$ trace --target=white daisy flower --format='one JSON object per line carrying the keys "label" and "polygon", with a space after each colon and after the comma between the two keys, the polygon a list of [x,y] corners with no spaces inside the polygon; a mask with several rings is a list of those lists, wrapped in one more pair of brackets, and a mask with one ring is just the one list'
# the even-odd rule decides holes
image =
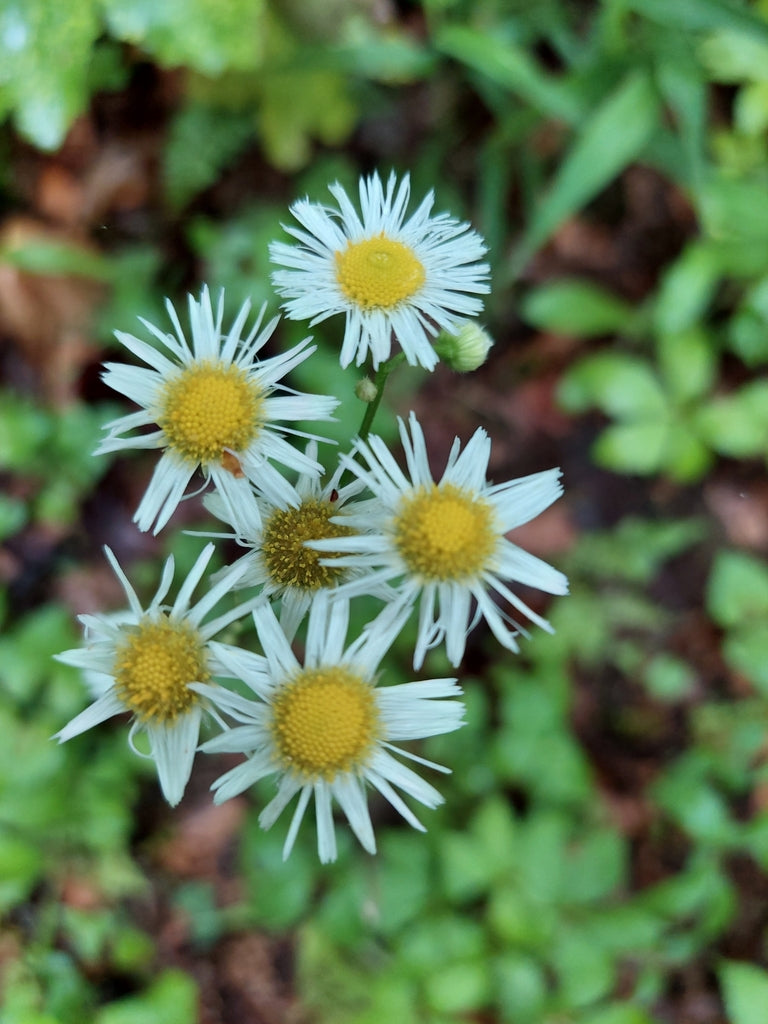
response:
{"label": "white daisy flower", "polygon": [[[191,343],[187,341],[172,303],[165,303],[176,334],[166,334],[142,318],[144,326],[167,349],[167,354],[129,334],[116,332],[117,339],[150,368],[114,363],[106,364],[105,382],[142,407],[141,411],[121,417],[105,427],[109,431],[94,454],[134,449],[165,449],[134,518],[140,530],[148,530],[154,522],[154,534],[167,523],[198,467],[212,481],[227,504],[236,503],[248,479],[273,500],[286,500],[291,490],[270,459],[297,471],[321,473],[322,467],[289,444],[275,425],[285,421],[328,420],[339,401],[333,397],[300,394],[277,382],[316,350],[309,337],[285,353],[259,361],[256,356],[272,334],[280,318],[275,317],[261,330],[264,306],[246,337],[240,337],[250,312],[250,302],[244,302],[228,335],[222,333],[224,292],[220,296],[215,315],[205,286],[198,301],[189,296]],[[123,434],[157,423],[158,430],[136,436]],[[282,432],[297,433],[283,426]]]}
{"label": "white daisy flower", "polygon": [[[249,552],[233,564],[243,569],[236,587],[260,587],[263,598],[280,601],[280,623],[287,636],[292,639],[317,594],[323,590],[332,590],[342,583],[360,575],[360,569],[334,567],[330,557],[306,546],[307,541],[347,536],[353,531],[344,524],[344,517],[353,511],[360,517],[369,503],[349,502],[365,488],[358,480],[339,486],[344,467],[340,467],[323,486],[317,475],[301,473],[287,501],[274,502],[253,493],[238,503],[235,509],[227,509],[218,494],[207,496],[204,503],[210,512],[233,527],[235,538],[240,545],[249,548]],[[373,590],[373,596],[386,600],[391,595],[389,588],[380,586]],[[313,462],[317,457],[317,444],[313,441],[307,445],[307,457]]]}
{"label": "white daisy flower", "polygon": [[[394,741],[417,739],[453,731],[462,724],[463,704],[453,698],[462,692],[453,679],[437,679],[378,688],[377,667],[408,617],[402,608],[394,614],[392,604],[345,649],[350,603],[330,600],[325,592],[317,596],[310,610],[304,665],[299,662],[268,603],[258,607],[253,614],[265,658],[213,645],[228,670],[250,686],[259,699],[254,701],[229,692],[220,703],[241,724],[201,746],[205,752],[244,752],[248,760],[223,775],[213,784],[217,804],[241,793],[265,776],[277,775],[277,792],[259,816],[261,827],[268,829],[297,794],[298,800],[283,848],[284,859],[289,856],[308,803],[314,795],[320,861],[327,862],[336,858],[336,843],[331,801],[339,804],[356,836],[367,851],[374,854],[376,845],[365,792],[366,782],[379,791],[413,828],[425,830],[394,787],[431,809],[443,801],[439,792],[393,754],[440,771],[448,770],[392,745]],[[209,686],[196,686],[199,693],[209,695]]]}
{"label": "white daisy flower", "polygon": [[171,606],[162,604],[174,578],[174,558],[166,560],[158,590],[145,611],[110,549],[105,549],[108,560],[123,586],[130,608],[123,613],[79,616],[85,628],[85,646],[58,654],[57,660],[82,669],[95,701],[53,737],[63,742],[124,711],[134,715],[128,743],[139,754],[133,740],[138,732],[147,733],[151,758],[155,760],[162,793],[172,806],[180,801],[190,775],[204,711],[219,719],[215,710],[216,698],[223,688],[208,685],[205,699],[189,686],[231,673],[210,645],[211,638],[232,622],[251,611],[260,598],[248,600],[205,624],[201,622],[238,580],[242,568],[233,568],[193,607],[189,602],[213,554],[215,545],[209,544],[201,553]]}
{"label": "white daisy flower", "polygon": [[483,301],[475,296],[489,292],[489,266],[481,261],[487,248],[478,234],[446,213],[430,216],[435,197],[431,191],[410,218],[404,219],[410,195],[409,175],[405,175],[398,186],[393,171],[385,189],[377,173],[359,180],[360,215],[339,183],[328,186],[339,207],[335,209],[303,199],[290,208],[300,227],[284,226],[300,245],[275,242],[270,245],[271,260],[282,267],[271,276],[289,317],[317,323],[340,312],[347,316],[340,358],[342,368],[354,361],[360,366],[370,353],[374,368],[389,357],[393,334],[410,364],[432,369],[439,360],[430,341],[441,329],[452,331],[465,319],[481,312]]}
{"label": "white daisy flower", "polygon": [[[357,442],[355,450],[367,467],[344,455],[341,462],[365,484],[379,501],[379,512],[366,515],[367,534],[352,533],[333,542],[334,564],[368,570],[366,575],[341,585],[338,596],[353,596],[374,585],[399,581],[400,603],[420,603],[418,635],[413,665],[420,668],[427,650],[445,640],[447,657],[456,666],[464,654],[467,634],[481,615],[504,647],[517,652],[516,634],[526,632],[498,608],[488,591],[495,591],[505,602],[551,633],[553,628],[509,589],[507,581],[522,583],[552,594],[567,594],[568,582],[564,574],[507,540],[505,534],[543,512],[562,492],[559,468],[494,485],[486,480],[491,443],[485,431],[479,427],[462,452],[456,438],[442,479],[436,484],[430,471],[423,432],[413,412],[409,421],[411,436],[402,420],[398,421],[410,479],[404,474],[380,437]],[[311,542],[319,550],[329,550],[329,541]],[[353,514],[347,520],[354,530],[362,525]],[[477,605],[477,614],[471,618],[472,597]]]}

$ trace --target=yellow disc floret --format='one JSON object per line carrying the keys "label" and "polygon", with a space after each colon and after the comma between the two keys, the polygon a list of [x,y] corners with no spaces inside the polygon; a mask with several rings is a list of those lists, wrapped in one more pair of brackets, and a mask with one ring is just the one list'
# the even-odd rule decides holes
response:
{"label": "yellow disc floret", "polygon": [[272,703],[272,735],[281,765],[299,774],[307,780],[325,779],[329,781],[338,773],[353,771],[365,763],[379,735],[379,714],[373,685],[342,665],[304,670],[280,688]]}
{"label": "yellow disc floret", "polygon": [[408,245],[381,235],[356,242],[349,242],[346,249],[335,253],[337,282],[345,296],[353,303],[364,310],[389,310],[412,297],[424,284],[426,275],[423,264]]}
{"label": "yellow disc floret", "polygon": [[187,685],[192,682],[206,682],[210,678],[203,643],[198,632],[185,622],[174,620],[163,614],[158,617],[145,616],[136,627],[127,629],[125,639],[117,644],[114,672],[116,694],[126,707],[142,721],[160,724],[173,722],[178,715],[187,712],[199,698]]}
{"label": "yellow disc floret", "polygon": [[248,377],[245,371],[234,365],[209,361],[201,361],[190,365],[164,386],[158,423],[165,433],[168,445],[185,459],[202,465],[221,460],[226,448],[236,452],[245,450],[257,436],[262,424],[263,394],[258,385]]}
{"label": "yellow disc floret", "polygon": [[273,512],[265,524],[262,543],[262,552],[266,567],[272,581],[281,586],[291,586],[307,590],[316,590],[334,585],[345,570],[341,568],[320,564],[320,560],[334,557],[332,552],[320,552],[303,546],[305,542],[347,536],[353,533],[351,528],[331,522],[330,518],[338,513],[332,502],[318,499],[310,499],[303,502],[298,508],[278,509]]}
{"label": "yellow disc floret", "polygon": [[477,575],[486,565],[499,539],[493,509],[489,503],[474,493],[449,484],[421,487],[403,500],[395,521],[395,543],[410,572],[431,581],[461,581]]}

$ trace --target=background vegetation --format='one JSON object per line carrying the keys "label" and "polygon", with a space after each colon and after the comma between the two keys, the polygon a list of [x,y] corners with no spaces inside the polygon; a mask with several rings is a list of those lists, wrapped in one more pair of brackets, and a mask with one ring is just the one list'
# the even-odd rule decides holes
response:
{"label": "background vegetation", "polygon": [[[765,1024],[768,831],[768,482],[768,4],[763,0],[403,0],[77,0],[0,0],[0,571],[0,972],[2,1024],[317,1022],[321,1024]],[[200,542],[179,534],[159,541],[137,533],[130,522],[152,461],[90,457],[101,426],[118,408],[98,378],[115,329],[134,330],[137,315],[161,321],[163,295],[178,301],[202,281],[226,288],[230,313],[246,297],[272,305],[266,250],[297,195],[322,199],[330,180],[354,188],[360,171],[410,170],[417,196],[435,187],[438,207],[470,219],[490,244],[494,286],[485,323],[497,340],[488,365],[469,378],[404,372],[391,383],[397,409],[416,408],[438,453],[482,423],[493,437],[497,480],[561,464],[567,496],[518,539],[571,575],[573,595],[544,606],[558,633],[534,635],[516,659],[476,632],[463,669],[469,724],[458,735],[427,742],[423,751],[454,768],[426,837],[412,833],[376,807],[380,854],[373,860],[345,840],[336,866],[318,866],[311,827],[285,866],[279,831],[262,835],[245,797],[213,810],[207,790],[223,761],[202,761],[177,812],[162,805],[152,773],[128,751],[120,721],[59,747],[49,737],[85,704],[82,680],[50,655],[78,643],[75,613],[113,608],[120,598],[99,550],[107,542],[146,590],[167,547],[189,565]],[[354,371],[338,370],[336,325],[328,324],[298,386],[343,397],[337,437],[347,439],[359,423]],[[187,502],[177,524],[199,523],[201,506]],[[388,680],[408,672],[407,639]],[[281,345],[302,337],[300,325],[283,324]],[[447,668],[436,655],[424,671],[437,676]],[[380,412],[377,428],[392,433],[392,415]]]}

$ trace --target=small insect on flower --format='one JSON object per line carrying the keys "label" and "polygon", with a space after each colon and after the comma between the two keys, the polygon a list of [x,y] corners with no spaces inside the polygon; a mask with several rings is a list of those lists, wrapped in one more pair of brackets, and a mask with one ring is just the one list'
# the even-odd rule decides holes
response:
{"label": "small insect on flower", "polygon": [[[358,532],[362,522],[353,514],[347,520],[355,532],[334,542],[334,564],[357,569],[362,575],[339,586],[339,596],[350,597],[385,583],[398,586],[400,603],[420,605],[414,666],[422,665],[426,651],[445,640],[448,658],[454,666],[462,659],[470,627],[472,599],[497,639],[508,649],[518,651],[516,635],[525,631],[498,608],[488,592],[493,591],[529,619],[551,632],[551,626],[510,590],[506,581],[522,583],[553,594],[567,594],[568,584],[565,575],[512,543],[505,534],[540,514],[563,493],[558,468],[495,485],[486,481],[491,442],[483,429],[479,427],[462,452],[456,438],[442,479],[436,484],[430,470],[424,436],[416,417],[411,413],[408,430],[401,419],[400,432],[410,479],[402,471],[381,438],[374,436],[358,442],[352,457],[342,456],[342,464],[369,488],[378,503],[378,511],[372,503],[365,519],[366,533]],[[331,550],[328,540],[310,543],[319,551]]]}
{"label": "small insect on flower", "polygon": [[[273,333],[278,321],[277,316],[261,329],[264,307],[246,337],[241,337],[251,306],[245,302],[228,334],[222,334],[224,292],[220,296],[215,316],[207,286],[198,301],[189,296],[191,343],[187,341],[172,304],[166,304],[176,335],[167,334],[143,319],[142,323],[166,351],[161,351],[131,335],[116,331],[116,336],[128,350],[148,364],[148,368],[108,362],[104,382],[142,407],[140,411],[117,419],[106,427],[108,434],[98,446],[95,455],[129,449],[163,449],[163,453],[134,518],[140,529],[158,532],[167,523],[198,468],[212,481],[228,506],[236,501],[249,480],[272,500],[287,500],[288,485],[272,461],[302,473],[321,473],[322,466],[288,443],[282,433],[297,433],[279,424],[299,420],[328,420],[339,401],[334,397],[300,394],[278,383],[286,374],[315,351],[308,338],[285,353],[259,361],[258,354]],[[128,432],[154,424],[160,429],[139,436]]]}
{"label": "small insect on flower", "polygon": [[341,366],[364,363],[370,352],[374,368],[390,356],[393,334],[410,364],[433,369],[439,359],[430,341],[442,329],[453,330],[465,319],[482,311],[481,295],[488,292],[489,266],[482,260],[487,248],[478,234],[446,213],[431,216],[435,196],[430,192],[409,219],[404,219],[410,195],[410,176],[405,175],[398,186],[393,172],[384,187],[377,173],[359,180],[360,215],[339,183],[329,186],[338,210],[302,199],[290,208],[300,227],[285,226],[285,230],[300,242],[296,245],[274,241],[269,249],[272,261],[282,267],[271,276],[289,317],[316,323],[341,312],[347,317],[340,357]]}
{"label": "small insect on flower", "polygon": [[[211,543],[201,553],[170,608],[162,603],[173,581],[174,561],[171,556],[166,562],[158,590],[145,611],[110,549],[104,549],[129,601],[129,611],[110,615],[84,615],[80,617],[85,629],[85,646],[58,654],[57,660],[84,670],[97,699],[53,737],[63,742],[124,711],[133,715],[128,742],[138,754],[133,740],[140,731],[148,736],[150,756],[156,763],[159,780],[165,799],[173,806],[181,799],[191,771],[203,713],[210,714],[222,724],[216,712],[217,697],[225,690],[210,683],[215,676],[229,677],[229,671],[211,647],[209,640],[228,625],[251,611],[260,598],[252,598],[207,623],[201,622],[223,596],[229,593],[243,570],[233,566],[197,604],[190,606],[191,596],[204,574],[215,548]],[[193,683],[208,683],[205,698],[189,686]]]}
{"label": "small insect on flower", "polygon": [[[441,794],[394,754],[442,772],[448,770],[394,746],[394,741],[411,740],[450,732],[462,725],[463,704],[454,698],[462,694],[454,679],[436,679],[389,686],[377,686],[378,666],[408,617],[390,605],[345,649],[350,607],[347,601],[330,601],[327,594],[319,594],[310,609],[304,665],[295,656],[268,603],[255,608],[253,615],[265,658],[213,646],[230,671],[255,691],[256,701],[229,692],[222,705],[240,724],[201,746],[205,752],[242,752],[248,760],[224,774],[213,784],[217,804],[241,793],[265,776],[277,776],[277,793],[258,818],[263,828],[269,828],[295,796],[299,796],[283,850],[284,858],[290,854],[308,803],[314,795],[319,857],[323,863],[336,859],[336,842],[331,807],[333,799],[339,804],[357,838],[368,852],[375,853],[376,844],[365,791],[366,782],[376,789],[415,829],[425,830],[394,787],[430,808],[442,802]],[[201,695],[209,695],[209,685],[194,686]]]}

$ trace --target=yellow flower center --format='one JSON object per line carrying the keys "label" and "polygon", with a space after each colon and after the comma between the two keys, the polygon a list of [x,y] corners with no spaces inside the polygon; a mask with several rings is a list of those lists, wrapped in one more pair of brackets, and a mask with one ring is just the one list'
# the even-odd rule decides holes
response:
{"label": "yellow flower center", "polygon": [[306,541],[343,537],[353,533],[351,528],[330,522],[330,517],[336,514],[336,508],[332,502],[310,498],[298,507],[274,511],[266,522],[263,533],[262,550],[267,570],[273,582],[282,586],[292,586],[308,590],[315,590],[332,586],[343,573],[345,569],[320,564],[320,560],[334,557],[333,553],[304,547]]}
{"label": "yellow flower center", "polygon": [[423,285],[426,277],[423,265],[410,247],[401,242],[388,238],[383,234],[356,242],[349,242],[346,249],[335,253],[337,281],[343,293],[351,302],[365,310],[381,309],[389,310],[413,296]]}
{"label": "yellow flower center", "polygon": [[272,734],[281,763],[309,780],[325,779],[330,781],[336,774],[355,770],[365,762],[379,735],[379,714],[372,685],[342,665],[304,670],[281,688],[272,703]]}
{"label": "yellow flower center", "polygon": [[144,617],[136,627],[126,631],[127,637],[117,645],[114,673],[116,694],[125,706],[144,722],[169,723],[190,709],[200,697],[187,687],[190,682],[205,682],[210,678],[203,643],[198,632],[185,622],[171,620],[165,614],[157,618]]}
{"label": "yellow flower center", "polygon": [[489,503],[472,493],[449,484],[421,487],[403,501],[395,521],[395,543],[410,572],[432,581],[462,580],[478,575],[486,565],[497,544],[499,535],[495,527],[494,512]]}
{"label": "yellow flower center", "polygon": [[203,361],[190,365],[164,387],[158,423],[165,433],[168,445],[185,459],[203,465],[222,459],[225,449],[244,451],[258,434],[262,423],[263,395],[257,384],[249,380],[245,371],[235,366],[211,361]]}

